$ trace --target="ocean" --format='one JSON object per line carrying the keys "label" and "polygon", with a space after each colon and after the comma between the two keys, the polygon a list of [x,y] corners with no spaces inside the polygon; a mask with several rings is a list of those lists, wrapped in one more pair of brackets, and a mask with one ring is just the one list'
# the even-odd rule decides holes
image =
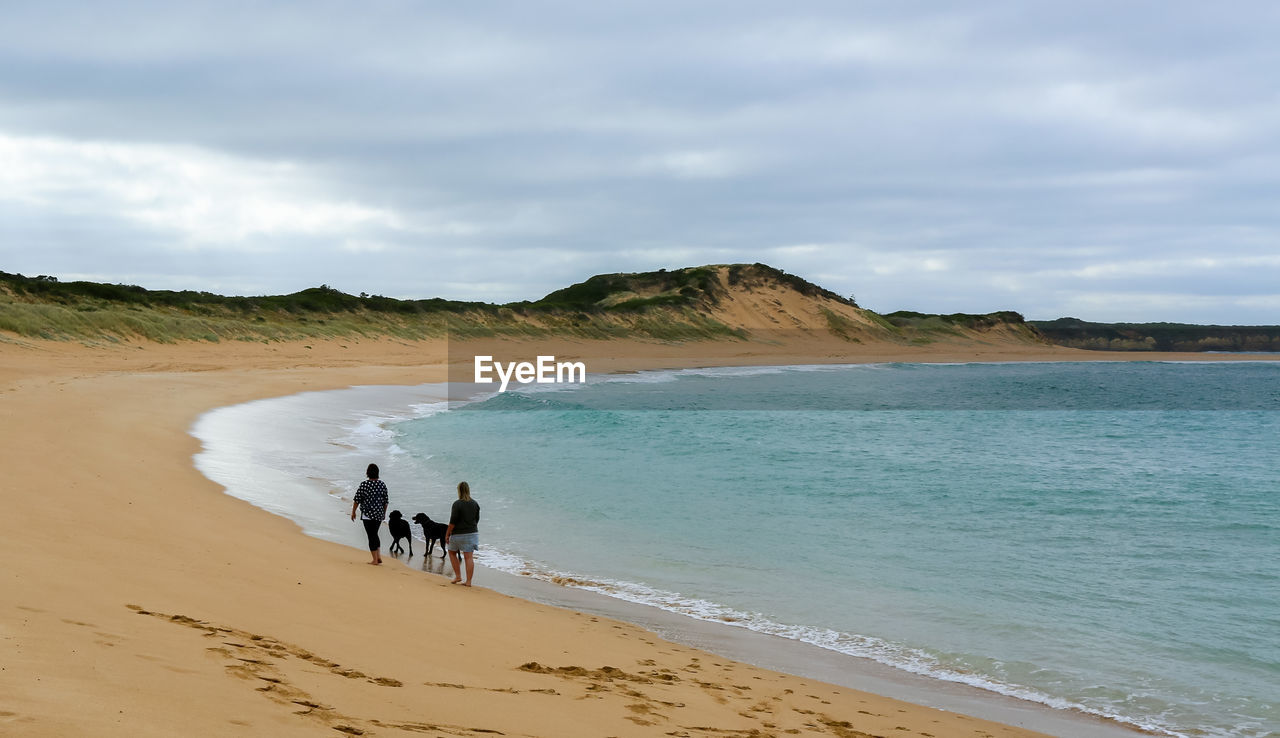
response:
{"label": "ocean", "polygon": [[[545,385],[446,404],[437,388],[365,388],[263,401],[207,414],[193,431],[207,445],[196,464],[229,491],[296,520],[311,534],[359,546],[363,537],[344,517],[367,461],[379,461],[397,509],[445,520],[457,481],[467,479],[483,508],[481,564],[519,576],[550,581],[710,622],[776,636],[919,675],[1174,736],[1280,736],[1280,373],[1280,362],[1089,362],[1085,363],[901,364],[698,369],[594,376],[584,385]],[[244,431],[266,415],[276,424],[269,435]]]}

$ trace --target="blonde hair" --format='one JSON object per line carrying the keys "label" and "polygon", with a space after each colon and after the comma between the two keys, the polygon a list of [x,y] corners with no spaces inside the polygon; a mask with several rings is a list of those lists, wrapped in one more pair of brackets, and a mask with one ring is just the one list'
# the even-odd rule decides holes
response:
{"label": "blonde hair", "polygon": [[468,482],[463,481],[458,484],[458,497],[462,500],[471,500],[470,488]]}

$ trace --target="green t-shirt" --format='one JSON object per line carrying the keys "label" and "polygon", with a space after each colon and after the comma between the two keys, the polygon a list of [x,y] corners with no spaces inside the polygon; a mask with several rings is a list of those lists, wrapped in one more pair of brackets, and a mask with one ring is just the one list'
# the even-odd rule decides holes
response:
{"label": "green t-shirt", "polygon": [[475,500],[464,500],[460,499],[453,502],[449,524],[454,526],[452,534],[461,534],[476,533],[478,529],[478,524],[480,517],[480,507]]}

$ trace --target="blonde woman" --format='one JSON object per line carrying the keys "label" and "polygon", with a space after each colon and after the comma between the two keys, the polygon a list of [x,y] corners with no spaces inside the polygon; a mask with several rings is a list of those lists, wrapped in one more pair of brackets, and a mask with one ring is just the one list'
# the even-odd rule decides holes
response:
{"label": "blonde woman", "polygon": [[[480,516],[480,505],[472,499],[468,482],[463,481],[458,484],[458,498],[452,505],[450,519],[445,537],[446,546],[455,576],[451,583],[472,587],[474,568],[473,552],[477,550],[479,542],[478,531],[478,524]],[[462,578],[463,567],[459,557],[460,552],[465,562],[465,583]]]}

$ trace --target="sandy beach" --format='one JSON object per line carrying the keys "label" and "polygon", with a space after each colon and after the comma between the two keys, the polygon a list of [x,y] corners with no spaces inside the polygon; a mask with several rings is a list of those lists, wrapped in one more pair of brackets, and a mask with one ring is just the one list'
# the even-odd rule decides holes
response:
{"label": "sandy beach", "polygon": [[[1053,3],[511,3],[83,2],[6,3],[0,22],[0,738],[299,736],[602,738],[1280,738],[1280,235],[1268,162],[1280,159],[1273,74],[1280,6],[1254,1],[1230,6]],[[457,582],[439,528],[471,535],[470,488],[480,509],[472,576]]]}
{"label": "sandy beach", "polygon": [[[309,343],[84,346],[49,342],[0,342],[0,416],[7,471],[0,604],[0,734],[20,736],[107,735],[490,735],[557,736],[652,735],[1019,736],[1037,733],[767,670],[668,642],[635,625],[511,597],[480,587],[468,591],[395,562],[372,568],[362,551],[306,537],[294,524],[226,495],[191,464],[200,444],[187,432],[202,412],[259,398],[361,385],[444,381],[449,362],[468,361],[454,344],[376,340]],[[1020,345],[936,345],[914,349],[817,341],[805,344],[585,342],[475,344],[474,351],[584,359],[593,372],[684,366],[836,362],[1181,359],[1208,357],[1102,354]]]}

